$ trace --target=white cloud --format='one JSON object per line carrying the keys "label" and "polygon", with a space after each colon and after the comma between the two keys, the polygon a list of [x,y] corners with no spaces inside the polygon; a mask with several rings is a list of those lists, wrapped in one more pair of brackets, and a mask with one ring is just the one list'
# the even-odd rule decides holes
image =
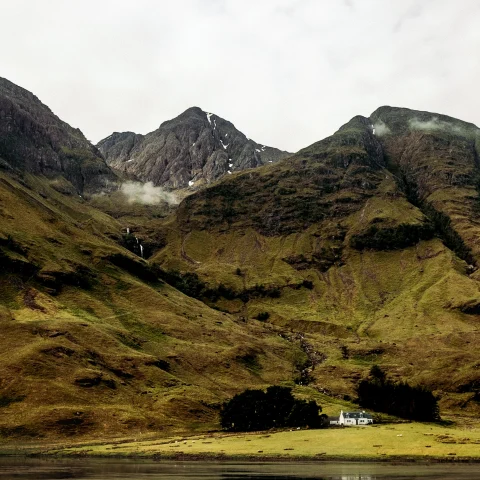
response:
{"label": "white cloud", "polygon": [[446,122],[440,122],[437,117],[433,117],[433,118],[427,121],[422,121],[416,118],[409,120],[409,127],[414,130],[430,131],[443,129],[447,126]]}
{"label": "white cloud", "polygon": [[467,128],[462,128],[459,124],[456,125],[452,123],[447,121],[439,120],[438,117],[432,117],[431,119],[424,121],[420,120],[416,118],[409,120],[409,125],[410,129],[415,130],[419,130],[427,132],[434,131],[439,131],[441,130],[459,134],[468,134],[469,132]]}
{"label": "white cloud", "polygon": [[378,120],[373,126],[375,130],[375,134],[380,137],[388,134],[392,131],[390,129],[382,120]]}
{"label": "white cloud", "polygon": [[381,105],[401,106],[445,114],[479,123],[480,97],[475,95],[480,63],[474,61],[480,46],[480,3],[476,0],[404,0],[400,1],[370,0],[179,0],[138,0],[134,2],[125,0],[44,0],[0,0],[2,15],[1,44],[10,46],[2,51],[2,75],[32,91],[58,115],[96,141],[115,131],[149,132],[187,108],[196,105],[230,120],[250,138],[293,152],[329,135],[356,114],[368,115]]}
{"label": "white cloud", "polygon": [[154,186],[153,182],[148,182],[144,184],[139,182],[126,182],[121,185],[120,191],[126,196],[129,203],[139,203],[147,205],[155,205],[164,202],[171,204],[179,204],[177,197],[171,192],[166,192],[163,188]]}

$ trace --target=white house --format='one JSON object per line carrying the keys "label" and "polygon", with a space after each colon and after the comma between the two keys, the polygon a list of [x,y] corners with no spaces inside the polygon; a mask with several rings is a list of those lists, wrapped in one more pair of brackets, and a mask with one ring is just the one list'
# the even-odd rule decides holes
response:
{"label": "white house", "polygon": [[372,416],[364,411],[360,412],[343,412],[343,409],[338,417],[329,417],[329,421],[330,425],[343,425],[347,426],[360,425],[365,425],[372,424],[373,420]]}

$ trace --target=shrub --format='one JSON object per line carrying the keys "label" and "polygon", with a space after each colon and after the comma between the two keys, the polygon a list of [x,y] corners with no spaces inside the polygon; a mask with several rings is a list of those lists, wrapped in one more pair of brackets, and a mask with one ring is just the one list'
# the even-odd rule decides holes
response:
{"label": "shrub", "polygon": [[305,288],[311,290],[313,289],[313,282],[309,280],[303,280],[302,285]]}
{"label": "shrub", "polygon": [[271,298],[280,298],[281,294],[281,292],[280,288],[276,287],[274,287],[267,291],[267,296],[269,296]]}
{"label": "shrub", "polygon": [[255,318],[260,321],[265,321],[269,319],[270,315],[268,312],[260,312]]}
{"label": "shrub", "polygon": [[200,299],[202,295],[206,289],[206,284],[202,282],[196,273],[188,272],[184,273],[174,270],[163,273],[163,279],[168,283],[179,290],[183,293],[194,298]]}
{"label": "shrub", "polygon": [[23,401],[23,400],[27,397],[23,395],[15,396],[7,397],[9,396],[0,395],[0,408],[7,407],[11,404],[14,403]]}

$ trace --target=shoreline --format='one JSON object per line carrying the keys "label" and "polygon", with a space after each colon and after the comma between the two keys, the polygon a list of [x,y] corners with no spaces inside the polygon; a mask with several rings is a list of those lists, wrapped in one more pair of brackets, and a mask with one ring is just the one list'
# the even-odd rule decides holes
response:
{"label": "shoreline", "polygon": [[349,456],[318,454],[313,456],[305,455],[249,455],[245,454],[231,455],[213,453],[209,454],[169,453],[154,453],[150,454],[132,453],[123,455],[115,454],[91,454],[87,452],[57,453],[40,452],[36,453],[16,454],[0,454],[0,457],[16,457],[53,459],[106,459],[131,461],[136,460],[170,461],[193,462],[208,462],[263,463],[287,463],[291,462],[312,463],[350,463],[419,464],[439,464],[443,463],[454,464],[473,464],[480,463],[480,457],[453,456],[430,456],[420,455],[416,456],[402,455],[384,455],[380,457],[364,456]]}

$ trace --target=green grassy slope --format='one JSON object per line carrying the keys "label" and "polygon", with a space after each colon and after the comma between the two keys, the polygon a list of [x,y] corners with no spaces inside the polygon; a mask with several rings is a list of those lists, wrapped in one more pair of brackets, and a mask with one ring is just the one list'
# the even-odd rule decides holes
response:
{"label": "green grassy slope", "polygon": [[1,325],[0,350],[0,437],[7,439],[16,437],[49,438],[67,436],[99,437],[213,428],[217,423],[217,406],[241,386],[262,386],[292,379],[292,359],[297,348],[260,324],[245,324],[177,291],[157,278],[146,262],[120,246],[122,227],[116,220],[91,207],[80,198],[59,194],[46,178],[26,176],[22,181],[0,173],[0,321]]}
{"label": "green grassy slope", "polygon": [[[152,259],[165,269],[194,273],[212,289],[225,285],[229,294],[217,296],[205,294],[203,300],[250,322],[262,312],[270,314],[266,323],[284,329],[287,335],[304,337],[318,357],[313,359],[314,368],[304,359],[313,386],[336,396],[354,396],[355,385],[374,363],[379,363],[394,377],[428,385],[439,395],[443,413],[477,415],[480,410],[478,359],[480,285],[470,264],[476,252],[473,240],[479,233],[471,203],[477,201],[478,193],[470,185],[470,201],[459,205],[465,187],[453,183],[441,188],[434,182],[445,177],[442,169],[447,162],[457,162],[468,178],[477,175],[475,144],[451,129],[448,149],[444,144],[444,131],[432,131],[424,141],[408,122],[416,113],[408,110],[408,119],[397,119],[394,112],[383,120],[391,129],[389,135],[379,137],[373,134],[371,124],[379,119],[355,118],[331,137],[303,150],[278,165],[236,175],[188,198],[181,204],[175,217],[164,224],[167,246]],[[394,153],[392,143],[401,141],[415,153]],[[449,194],[445,202],[431,209],[432,197]],[[421,189],[411,178],[431,189],[430,197],[423,201]],[[464,213],[461,221],[447,207],[453,204]],[[258,285],[269,291],[276,290],[279,295],[258,294]],[[458,150],[467,145],[469,154],[465,156]],[[404,166],[408,162],[415,167],[413,174]],[[401,129],[391,118],[401,122]]]}
{"label": "green grassy slope", "polygon": [[266,458],[317,460],[366,460],[387,461],[393,459],[457,461],[468,459],[478,461],[480,454],[480,435],[478,430],[468,431],[429,424],[398,424],[396,425],[377,425],[361,428],[336,428],[320,430],[294,430],[265,434],[260,433],[234,434],[211,434],[186,438],[178,437],[115,444],[93,445],[55,449],[51,452],[67,455],[73,454],[111,456],[144,456],[197,458],[212,459],[225,458],[241,460],[246,458],[261,461]]}

